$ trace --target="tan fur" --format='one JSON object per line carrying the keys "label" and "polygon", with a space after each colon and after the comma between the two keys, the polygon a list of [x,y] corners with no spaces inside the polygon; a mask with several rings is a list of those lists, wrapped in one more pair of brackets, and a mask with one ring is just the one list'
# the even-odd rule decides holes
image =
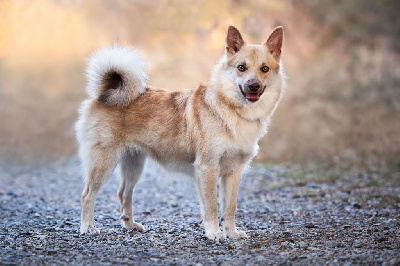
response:
{"label": "tan fur", "polygon": [[[101,94],[107,93],[107,87],[100,86],[97,93],[95,88],[91,91],[95,98],[84,101],[81,107],[81,114],[76,128],[86,185],[82,197],[82,210],[81,233],[93,233],[98,232],[94,225],[93,214],[94,202],[99,189],[106,181],[116,165],[121,161],[121,186],[118,193],[121,204],[121,219],[124,227],[137,229],[142,232],[145,228],[132,219],[132,191],[141,173],[146,156],[150,156],[169,169],[195,176],[199,191],[200,202],[206,236],[217,241],[229,237],[246,237],[245,233],[236,229],[234,216],[236,208],[236,199],[242,173],[250,161],[258,151],[258,141],[265,134],[272,115],[281,99],[284,89],[284,80],[280,58],[281,47],[277,47],[275,43],[281,44],[283,31],[279,27],[271,34],[274,44],[255,45],[245,44],[238,30],[230,25],[228,32],[226,54],[214,68],[209,83],[190,90],[172,91],[147,86],[132,98],[135,89],[134,85],[125,84],[125,88],[119,85],[110,89],[110,94],[119,95],[118,89],[132,92],[127,100],[115,98],[107,102],[107,98],[101,98]],[[217,180],[221,177],[221,217],[224,221],[223,231],[219,229],[217,206]],[[256,80],[258,96],[250,95],[250,80]],[[238,64],[245,64],[247,69],[244,73],[237,70]],[[260,70],[262,66],[268,66],[269,70],[266,74]],[[113,101],[128,103],[122,107]],[[252,102],[245,97],[256,98]],[[124,78],[122,69],[120,77]]]}

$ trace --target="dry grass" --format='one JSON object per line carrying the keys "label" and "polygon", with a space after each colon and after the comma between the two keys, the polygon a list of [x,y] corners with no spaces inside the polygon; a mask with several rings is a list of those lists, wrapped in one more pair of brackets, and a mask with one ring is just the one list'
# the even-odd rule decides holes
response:
{"label": "dry grass", "polygon": [[264,42],[272,28],[284,24],[286,36],[283,58],[288,76],[288,89],[284,100],[273,120],[270,132],[262,143],[261,154],[255,159],[260,163],[290,160],[308,160],[312,158],[321,158],[330,163],[353,161],[359,166],[369,158],[378,158],[382,167],[393,164],[385,158],[395,158],[400,152],[400,63],[399,56],[392,51],[387,40],[383,37],[372,47],[359,43],[351,45],[343,38],[331,38],[327,45],[324,39],[329,28],[319,27],[313,17],[302,8],[284,1],[198,1],[194,2],[178,1],[117,1],[109,2],[87,1],[78,2],[37,0],[28,2],[0,1],[0,162],[5,163],[39,163],[73,154],[77,151],[73,128],[79,104],[86,96],[84,73],[85,58],[98,47],[115,42],[133,44],[145,53],[152,65],[151,76],[151,85],[172,88],[194,87],[200,82],[206,82],[213,66],[223,52],[226,25],[233,24],[240,28],[247,40],[258,43]]}

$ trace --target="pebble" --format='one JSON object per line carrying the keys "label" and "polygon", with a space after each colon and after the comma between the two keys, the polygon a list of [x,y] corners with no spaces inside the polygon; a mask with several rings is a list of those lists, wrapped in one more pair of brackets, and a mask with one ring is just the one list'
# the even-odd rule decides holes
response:
{"label": "pebble", "polygon": [[49,255],[53,255],[57,254],[57,250],[47,250],[47,254]]}
{"label": "pebble", "polygon": [[[101,190],[96,200],[95,217],[98,226],[102,231],[100,235],[79,235],[80,213],[80,195],[82,191],[81,171],[78,160],[71,160],[50,168],[44,168],[17,178],[3,176],[1,181],[7,183],[7,189],[0,196],[0,264],[5,265],[9,263],[13,265],[64,264],[70,265],[91,264],[142,264],[146,265],[165,264],[193,265],[216,264],[228,265],[235,264],[263,265],[268,264],[333,264],[365,264],[389,262],[394,265],[400,264],[396,244],[400,243],[400,209],[383,207],[362,201],[364,195],[372,195],[376,198],[392,195],[395,199],[399,192],[396,188],[386,187],[382,188],[362,187],[359,192],[349,190],[351,179],[344,184],[340,179],[334,183],[306,183],[296,186],[295,180],[288,186],[270,186],[288,181],[290,177],[280,174],[282,170],[249,170],[241,184],[238,201],[237,224],[240,229],[247,230],[248,239],[228,239],[218,244],[205,238],[195,186],[184,180],[172,181],[164,176],[168,174],[150,163],[133,196],[133,214],[136,221],[144,224],[146,231],[142,233],[135,230],[125,230],[120,227],[117,192],[119,185],[114,175]],[[354,180],[355,187],[360,187],[360,180]],[[311,191],[305,197],[305,191]]]}
{"label": "pebble", "polygon": [[361,248],[362,247],[362,243],[360,241],[356,241],[353,243],[353,247],[357,248]]}
{"label": "pebble", "polygon": [[309,244],[303,241],[302,241],[298,243],[298,246],[301,248],[306,248],[310,245]]}
{"label": "pebble", "polygon": [[303,226],[305,226],[305,228],[316,228],[316,226],[312,223],[307,223]]}

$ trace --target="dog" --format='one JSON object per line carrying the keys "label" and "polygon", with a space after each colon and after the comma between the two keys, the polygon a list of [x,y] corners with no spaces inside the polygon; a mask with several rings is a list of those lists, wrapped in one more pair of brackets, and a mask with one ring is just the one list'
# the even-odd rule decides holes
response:
{"label": "dog", "polygon": [[[87,70],[87,91],[90,97],[81,104],[79,119],[76,124],[76,131],[85,184],[81,200],[82,204],[80,234],[101,232],[94,225],[94,206],[96,197],[102,185],[107,181],[117,164],[120,164],[120,177],[121,183],[118,193],[121,209],[121,221],[124,228],[144,231],[143,225],[134,221],[132,214],[132,198],[133,190],[142,172],[146,158],[150,157],[167,168],[193,176],[197,185],[204,229],[206,237],[215,241],[221,241],[227,238],[247,238],[246,232],[237,229],[235,225],[235,214],[237,203],[237,195],[243,172],[259,149],[258,142],[266,134],[271,118],[283,96],[285,88],[285,78],[281,61],[283,37],[283,27],[278,27],[274,29],[265,43],[258,45],[245,43],[238,29],[233,26],[229,26],[226,37],[225,53],[213,69],[209,82],[192,89],[175,91],[155,88],[148,85],[147,65],[141,54],[130,47],[114,45],[103,48],[89,58]],[[220,228],[218,216],[217,184],[220,177],[219,200],[222,228]]]}

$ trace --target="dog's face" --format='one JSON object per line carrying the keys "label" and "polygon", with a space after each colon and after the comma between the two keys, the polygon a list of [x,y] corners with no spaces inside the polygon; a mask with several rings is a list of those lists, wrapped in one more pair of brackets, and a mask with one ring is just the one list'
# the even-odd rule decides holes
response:
{"label": "dog's face", "polygon": [[241,103],[246,104],[250,104],[258,101],[266,90],[278,80],[280,68],[280,61],[283,37],[283,31],[282,27],[276,28],[271,34],[265,44],[258,45],[246,44],[243,40],[241,35],[235,27],[229,26],[226,39],[226,55],[224,58],[225,62],[223,71],[226,73],[224,80],[232,83],[235,91],[225,92],[232,96]]}

